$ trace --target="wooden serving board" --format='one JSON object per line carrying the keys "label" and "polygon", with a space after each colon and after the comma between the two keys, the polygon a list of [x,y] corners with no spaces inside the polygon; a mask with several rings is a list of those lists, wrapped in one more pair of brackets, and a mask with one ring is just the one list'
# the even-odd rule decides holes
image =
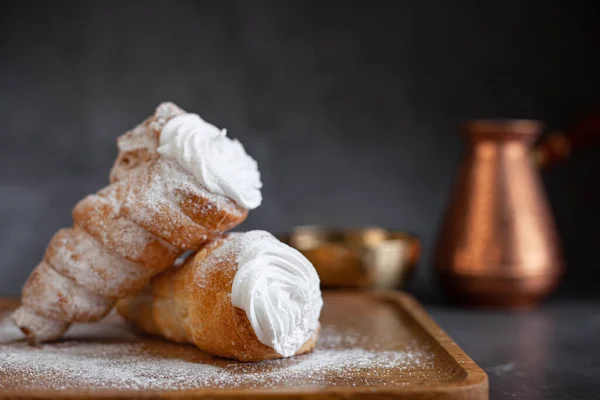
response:
{"label": "wooden serving board", "polygon": [[[18,339],[19,332],[5,319],[0,324],[0,397],[39,398],[140,398],[144,397],[167,398],[238,398],[245,397],[278,399],[291,398],[314,399],[354,398],[447,399],[488,399],[488,383],[486,374],[433,322],[417,302],[407,294],[392,292],[367,293],[349,292],[327,292],[321,320],[322,328],[317,350],[309,355],[262,363],[246,364],[212,357],[191,346],[170,344],[157,338],[136,336],[117,315],[113,314],[99,324],[76,324],[63,341],[33,348]],[[18,303],[13,300],[0,300],[0,312],[5,314]]]}

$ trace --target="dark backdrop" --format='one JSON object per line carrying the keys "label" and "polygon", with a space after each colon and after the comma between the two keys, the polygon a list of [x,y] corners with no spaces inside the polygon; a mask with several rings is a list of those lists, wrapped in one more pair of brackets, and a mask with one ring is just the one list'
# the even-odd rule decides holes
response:
{"label": "dark backdrop", "polygon": [[[145,118],[160,101],[172,100],[238,137],[259,163],[264,181],[264,205],[251,213],[243,228],[262,228],[279,233],[299,224],[319,224],[344,227],[372,224],[415,232],[424,240],[425,256],[415,283],[418,293],[431,292],[429,254],[460,154],[461,142],[455,128],[460,122],[473,117],[519,117],[544,119],[551,128],[562,128],[598,105],[600,90],[599,8],[594,1],[412,2],[341,2],[243,1],[231,2],[149,1],[55,2],[1,1],[0,12],[0,294],[15,294],[43,253],[45,245],[57,228],[70,224],[70,210],[77,200],[105,185],[115,152],[115,137]],[[569,163],[543,175],[565,244],[568,263],[567,285],[579,288],[598,277],[600,150],[584,149]]]}

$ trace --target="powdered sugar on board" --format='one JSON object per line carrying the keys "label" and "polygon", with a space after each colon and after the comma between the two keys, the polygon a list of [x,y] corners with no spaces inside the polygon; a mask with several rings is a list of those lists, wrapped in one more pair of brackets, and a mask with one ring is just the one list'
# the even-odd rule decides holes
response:
{"label": "powdered sugar on board", "polygon": [[385,346],[372,346],[372,339],[351,328],[329,325],[323,326],[317,348],[313,353],[288,359],[249,364],[213,358],[190,346],[174,345],[155,339],[146,338],[142,340],[132,333],[118,317],[113,315],[98,325],[84,324],[75,325],[63,342],[32,347],[20,341],[13,342],[19,335],[15,328],[5,321],[0,323],[0,390],[17,387],[21,390],[64,390],[68,389],[155,390],[162,391],[204,388],[253,388],[327,386],[380,386],[390,384],[403,385],[403,377],[419,373],[425,379],[436,374],[436,357],[427,344],[415,341],[406,343],[401,349],[390,349]]}

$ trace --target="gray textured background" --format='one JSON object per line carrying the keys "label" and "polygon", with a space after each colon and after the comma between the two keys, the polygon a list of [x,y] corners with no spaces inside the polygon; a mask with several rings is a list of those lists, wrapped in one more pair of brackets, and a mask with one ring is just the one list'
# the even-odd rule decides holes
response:
{"label": "gray textured background", "polygon": [[[15,294],[43,253],[46,243],[57,228],[70,224],[70,210],[77,200],[105,185],[115,152],[115,137],[145,118],[160,101],[170,100],[220,126],[241,140],[260,164],[264,185],[264,205],[252,213],[243,228],[262,228],[280,233],[299,223],[350,227],[371,224],[412,231],[423,239],[426,253],[416,281],[418,293],[432,292],[428,258],[461,149],[455,125],[471,117],[522,117],[543,119],[553,128],[564,127],[600,103],[600,8],[594,1],[422,2],[331,2],[251,1],[221,2],[153,1],[53,2],[1,1],[0,12],[0,294]],[[543,175],[565,244],[569,267],[567,281],[577,286],[598,277],[600,150],[584,149],[569,163]]]}

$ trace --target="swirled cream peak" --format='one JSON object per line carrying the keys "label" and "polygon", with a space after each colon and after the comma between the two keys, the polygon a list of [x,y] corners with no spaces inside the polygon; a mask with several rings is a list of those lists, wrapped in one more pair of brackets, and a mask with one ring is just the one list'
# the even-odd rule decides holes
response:
{"label": "swirled cream peak", "polygon": [[313,337],[317,329],[320,312],[323,304],[319,284],[319,278],[313,266],[301,253],[278,240],[266,231],[251,231],[240,235],[234,240],[239,240],[238,263],[238,270],[233,280],[231,298],[234,306],[244,310],[259,341],[275,350],[279,354],[285,357],[293,356],[306,341]]}
{"label": "swirled cream peak", "polygon": [[205,121],[196,114],[182,114],[170,120],[162,129],[158,151],[161,155],[175,159],[181,167],[194,176],[198,183],[202,185],[212,192],[229,197],[245,208],[253,209],[259,206],[262,201],[261,189],[262,185],[258,168],[256,161],[247,154],[242,144],[236,139],[231,139],[226,136],[226,132]]}

